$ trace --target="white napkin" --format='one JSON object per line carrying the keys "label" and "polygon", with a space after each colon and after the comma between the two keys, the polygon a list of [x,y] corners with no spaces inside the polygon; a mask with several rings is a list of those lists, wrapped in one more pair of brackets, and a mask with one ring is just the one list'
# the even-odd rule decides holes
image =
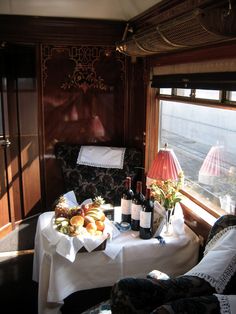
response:
{"label": "white napkin", "polygon": [[125,244],[124,239],[122,236],[119,240],[119,238],[113,243],[109,241],[107,243],[106,248],[104,252],[106,255],[112,259],[115,259],[120,252],[123,248],[124,244]]}
{"label": "white napkin", "polygon": [[85,165],[90,166],[97,167],[110,168],[114,168],[123,169],[124,156],[125,152],[125,148],[114,147],[96,146],[81,146],[78,156],[77,160],[77,164]]}
{"label": "white napkin", "polygon": [[185,234],[184,219],[182,208],[180,204],[178,202],[175,206],[175,209],[174,214],[171,219],[171,223],[172,225],[173,231],[176,236],[180,236]]}
{"label": "white napkin", "polygon": [[217,293],[222,293],[230,279],[236,270],[236,245],[235,247],[236,239],[236,226],[231,226],[223,230],[218,234],[208,243],[208,247],[206,247],[205,254],[201,261],[194,267],[188,272],[184,275],[190,275],[199,277],[204,279],[211,284],[211,286],[215,288]]}
{"label": "white napkin", "polygon": [[66,235],[63,235],[63,237],[61,237],[59,242],[57,243],[56,250],[57,253],[62,256],[69,260],[69,261],[74,262],[76,255],[79,249],[83,247],[83,239],[78,237],[70,237]]}
{"label": "white napkin", "polygon": [[56,252],[70,261],[74,262],[77,252],[84,246],[88,252],[91,252],[107,239],[108,237],[113,238],[117,236],[119,232],[111,222],[106,218],[104,222],[105,222],[105,228],[101,236],[80,235],[73,237],[71,237],[56,230],[54,224],[54,216],[50,223],[42,230],[42,234],[46,237],[49,243],[56,246]]}
{"label": "white napkin", "polygon": [[223,314],[236,314],[236,295],[226,295],[214,294],[217,298],[220,304],[220,313]]}
{"label": "white napkin", "polygon": [[63,195],[64,201],[64,202],[68,207],[69,208],[74,207],[79,205],[76,198],[74,191],[70,191],[68,192]]}
{"label": "white napkin", "polygon": [[[67,208],[70,208],[79,206],[79,205],[76,198],[75,194],[73,190],[72,190],[64,194],[63,195],[65,205],[66,203]],[[80,204],[82,205],[91,204],[93,202],[91,198],[85,200]]]}

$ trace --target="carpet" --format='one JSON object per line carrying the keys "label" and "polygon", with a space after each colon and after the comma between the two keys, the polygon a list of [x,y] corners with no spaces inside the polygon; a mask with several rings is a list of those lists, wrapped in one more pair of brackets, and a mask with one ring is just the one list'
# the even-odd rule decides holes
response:
{"label": "carpet", "polygon": [[33,249],[34,247],[34,240],[36,229],[38,217],[38,215],[36,215],[27,219],[26,219],[16,226],[15,230],[14,230],[1,239],[0,240],[0,252],[4,252],[17,251]]}

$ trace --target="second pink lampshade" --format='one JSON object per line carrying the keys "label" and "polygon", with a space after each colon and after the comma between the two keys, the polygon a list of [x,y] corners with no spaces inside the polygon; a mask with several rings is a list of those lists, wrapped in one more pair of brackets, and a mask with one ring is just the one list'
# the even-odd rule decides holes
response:
{"label": "second pink lampshade", "polygon": [[207,155],[199,171],[199,179],[198,177],[199,182],[205,184],[209,185],[213,185],[215,184],[215,180],[216,178],[221,176],[222,172],[222,166],[223,162],[222,158],[223,154],[223,147],[221,146],[215,145],[217,146],[212,146]]}
{"label": "second pink lampshade", "polygon": [[167,180],[169,179],[174,180],[178,180],[178,176],[181,171],[182,173],[182,170],[178,160],[173,150],[166,148],[162,148],[164,149],[160,149],[152,165],[147,174],[147,180],[150,184],[150,181],[157,180]]}

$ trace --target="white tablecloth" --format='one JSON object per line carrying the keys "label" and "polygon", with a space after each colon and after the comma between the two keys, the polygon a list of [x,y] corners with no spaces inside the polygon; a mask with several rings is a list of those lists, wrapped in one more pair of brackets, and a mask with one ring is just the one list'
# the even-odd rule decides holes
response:
{"label": "white tablecloth", "polygon": [[[42,231],[52,219],[54,212],[46,212],[39,217],[35,239],[35,249],[33,269],[33,280],[39,282],[38,303],[38,314],[51,314],[60,313],[60,308],[65,298],[76,291],[101,287],[111,286],[120,278],[129,276],[144,277],[153,269],[157,269],[172,276],[180,275],[188,271],[196,264],[198,259],[199,238],[185,225],[185,234],[178,237],[165,237],[166,245],[160,245],[157,239],[144,240],[140,239],[137,232],[131,231],[125,232],[111,241],[108,240],[105,251],[99,251],[88,253],[78,253],[76,258],[73,263],[55,252],[55,245],[51,245],[43,235]],[[122,246],[120,252],[113,260],[110,256],[114,246]]]}

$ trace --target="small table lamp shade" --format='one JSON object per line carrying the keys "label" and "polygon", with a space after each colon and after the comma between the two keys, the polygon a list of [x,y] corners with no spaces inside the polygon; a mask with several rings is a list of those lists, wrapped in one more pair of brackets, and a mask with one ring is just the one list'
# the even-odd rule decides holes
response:
{"label": "small table lamp shade", "polygon": [[162,148],[164,149],[160,149],[149,170],[147,174],[147,186],[148,186],[155,180],[169,180],[167,179],[176,180],[177,182],[179,173],[183,171],[182,170],[178,160],[173,150],[166,148]]}
{"label": "small table lamp shade", "polygon": [[221,146],[215,145],[217,146],[212,146],[203,162],[203,163],[199,171],[198,181],[201,183],[209,185],[214,185],[215,181],[215,180],[218,176],[219,178],[222,173],[222,150],[223,150]]}

